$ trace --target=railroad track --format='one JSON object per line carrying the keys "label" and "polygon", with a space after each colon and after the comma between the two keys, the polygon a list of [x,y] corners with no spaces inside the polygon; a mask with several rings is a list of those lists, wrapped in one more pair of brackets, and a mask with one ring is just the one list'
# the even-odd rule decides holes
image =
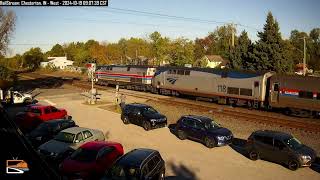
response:
{"label": "railroad track", "polygon": [[[186,107],[192,109],[196,109],[205,112],[210,112],[237,118],[239,120],[271,125],[275,125],[281,127],[285,127],[293,129],[297,129],[308,132],[315,133],[320,133],[320,122],[307,121],[301,118],[289,117],[283,117],[279,115],[270,115],[263,113],[258,112],[252,113],[241,111],[237,111],[232,109],[227,106],[223,108],[211,105],[205,104],[201,104],[196,101],[192,102],[189,100],[183,100],[178,98],[170,97],[164,97],[161,95],[157,95],[161,97],[159,97],[152,95],[141,94],[141,92],[134,92],[127,90],[123,90],[122,92],[127,95],[135,97],[140,98],[146,99],[169,105],[176,106],[181,106]],[[71,84],[74,86],[86,89],[90,89],[91,85],[87,82],[79,81],[75,81]],[[95,89],[106,90],[110,92],[115,92],[109,88],[102,86],[95,85]]]}

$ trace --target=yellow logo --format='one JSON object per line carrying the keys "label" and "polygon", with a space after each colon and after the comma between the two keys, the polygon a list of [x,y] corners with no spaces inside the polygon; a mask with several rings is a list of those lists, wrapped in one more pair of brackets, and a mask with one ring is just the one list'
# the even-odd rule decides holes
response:
{"label": "yellow logo", "polygon": [[6,173],[9,174],[22,174],[27,171],[29,171],[28,164],[23,160],[7,160],[6,163]]}

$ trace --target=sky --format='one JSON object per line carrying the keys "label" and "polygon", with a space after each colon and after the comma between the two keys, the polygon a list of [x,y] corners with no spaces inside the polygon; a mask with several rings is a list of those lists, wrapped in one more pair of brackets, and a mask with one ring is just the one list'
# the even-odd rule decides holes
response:
{"label": "sky", "polygon": [[[148,35],[155,31],[159,32],[164,36],[171,38],[183,37],[192,39],[205,37],[208,33],[213,31],[219,26],[229,23],[242,24],[236,26],[238,35],[242,30],[246,30],[253,41],[257,39],[257,31],[261,31],[265,22],[268,11],[270,10],[279,23],[283,38],[289,38],[291,30],[296,29],[300,31],[310,32],[313,28],[320,27],[320,0],[196,0],[109,0],[109,7],[56,7],[5,7],[6,10],[13,10],[16,14],[17,18],[15,30],[11,39],[7,56],[12,56],[17,53],[21,54],[33,47],[40,47],[43,52],[50,50],[53,45],[58,43],[62,44],[77,41],[85,41],[92,39],[102,42],[116,42],[121,38],[139,37],[140,38],[148,38]],[[163,14],[160,17],[155,14]],[[177,15],[179,18],[172,17]]]}

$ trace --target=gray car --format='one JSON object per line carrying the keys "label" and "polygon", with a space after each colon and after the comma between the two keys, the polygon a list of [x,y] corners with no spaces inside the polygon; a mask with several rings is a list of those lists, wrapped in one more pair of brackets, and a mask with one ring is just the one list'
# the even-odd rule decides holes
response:
{"label": "gray car", "polygon": [[98,130],[80,127],[73,127],[64,130],[60,132],[51,140],[39,146],[38,150],[47,160],[51,160],[55,162],[59,162],[61,161],[78,148],[83,144],[87,142],[94,141],[101,141],[105,140],[105,137],[102,131]]}

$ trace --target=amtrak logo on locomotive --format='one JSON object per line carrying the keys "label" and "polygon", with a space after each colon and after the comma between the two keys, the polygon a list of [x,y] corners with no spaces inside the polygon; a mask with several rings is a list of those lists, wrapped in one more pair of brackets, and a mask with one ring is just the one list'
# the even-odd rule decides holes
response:
{"label": "amtrak logo on locomotive", "polygon": [[178,80],[175,78],[167,78],[167,82],[168,80],[172,85],[176,83],[175,82]]}

